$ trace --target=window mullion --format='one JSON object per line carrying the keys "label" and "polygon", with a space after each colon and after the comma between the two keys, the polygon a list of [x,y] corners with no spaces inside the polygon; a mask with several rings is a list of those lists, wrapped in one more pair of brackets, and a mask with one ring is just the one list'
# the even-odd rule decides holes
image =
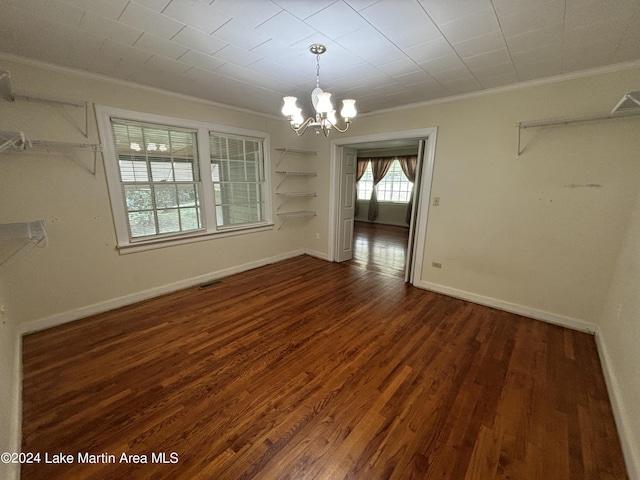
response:
{"label": "window mullion", "polygon": [[197,136],[200,171],[201,197],[201,205],[200,205],[203,224],[207,231],[217,231],[214,190],[211,171],[212,171],[209,138],[209,131],[203,127],[198,130]]}

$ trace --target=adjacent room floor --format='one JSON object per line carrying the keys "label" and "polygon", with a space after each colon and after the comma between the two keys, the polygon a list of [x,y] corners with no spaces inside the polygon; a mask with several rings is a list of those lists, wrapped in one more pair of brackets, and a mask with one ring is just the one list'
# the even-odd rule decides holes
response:
{"label": "adjacent room floor", "polygon": [[337,264],[303,256],[228,277],[206,289],[195,287],[24,337],[23,451],[69,455],[70,464],[37,463],[22,466],[23,479],[285,479],[545,479],[626,479],[621,451],[593,336],[410,287],[397,276],[377,273],[354,264]]}
{"label": "adjacent room floor", "polygon": [[350,263],[370,270],[375,272],[404,278],[408,244],[409,228],[405,227],[362,222],[354,222],[354,234],[353,257]]}

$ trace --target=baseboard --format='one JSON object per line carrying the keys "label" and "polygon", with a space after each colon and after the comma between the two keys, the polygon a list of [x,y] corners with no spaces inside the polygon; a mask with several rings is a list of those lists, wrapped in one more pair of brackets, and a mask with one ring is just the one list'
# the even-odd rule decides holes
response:
{"label": "baseboard", "polygon": [[191,278],[106,301],[28,322],[20,326],[20,334],[22,335],[42,330],[125,306],[183,289],[256,268],[305,254],[305,250],[296,250],[291,252],[274,256],[196,277]]}
{"label": "baseboard", "polygon": [[[21,452],[22,399],[22,347],[21,336],[17,330],[14,336],[14,342],[15,346],[11,387],[11,422],[8,433],[9,443],[9,452]],[[0,464],[0,477],[10,480],[19,480],[20,476],[20,464],[16,463]]]}
{"label": "baseboard", "polygon": [[444,286],[430,282],[420,281],[413,286],[460,299],[512,313],[583,332],[594,334],[596,330],[596,325],[580,320],[555,314],[525,306],[508,302],[502,300]]}
{"label": "baseboard", "polygon": [[627,423],[623,420],[629,416],[627,410],[621,400],[621,395],[619,383],[612,367],[611,360],[605,342],[602,337],[600,331],[596,331],[595,338],[602,368],[616,425],[622,448],[629,479],[634,480],[640,480],[640,452],[633,445],[633,441],[632,432],[628,430]]}
{"label": "baseboard", "polygon": [[317,252],[309,249],[305,249],[304,254],[326,261],[330,261],[328,259],[328,255],[324,253]]}

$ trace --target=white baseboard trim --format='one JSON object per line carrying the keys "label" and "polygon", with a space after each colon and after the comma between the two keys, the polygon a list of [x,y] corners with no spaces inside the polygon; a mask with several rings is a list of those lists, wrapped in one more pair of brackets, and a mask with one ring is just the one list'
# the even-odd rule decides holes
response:
{"label": "white baseboard trim", "polygon": [[595,334],[596,343],[608,392],[623,453],[627,470],[628,477],[632,480],[640,480],[640,452],[637,447],[637,445],[634,449],[632,433],[629,429],[624,419],[629,417],[628,412],[623,403],[619,383],[615,375],[610,356],[604,340],[599,330]]}
{"label": "white baseboard trim", "polygon": [[35,332],[108,311],[183,289],[256,268],[305,254],[305,250],[297,250],[248,263],[200,276],[191,278],[154,288],[80,308],[25,323],[19,327],[21,335]]}
{"label": "white baseboard trim", "polygon": [[[9,447],[9,452],[20,452],[22,438],[21,434],[22,418],[22,343],[20,333],[16,330],[14,337],[15,347],[13,371],[11,399],[11,419],[10,430],[8,433],[10,442]],[[21,471],[20,464],[4,464],[2,478],[6,478],[10,480],[19,480]]]}
{"label": "white baseboard trim", "polygon": [[326,261],[330,261],[328,259],[328,255],[324,253],[322,253],[307,249],[303,252],[307,255]]}
{"label": "white baseboard trim", "polygon": [[538,320],[594,335],[596,330],[596,325],[591,323],[569,317],[563,316],[521,305],[508,302],[502,300],[448,287],[430,282],[421,281],[414,283],[414,286],[471,302]]}

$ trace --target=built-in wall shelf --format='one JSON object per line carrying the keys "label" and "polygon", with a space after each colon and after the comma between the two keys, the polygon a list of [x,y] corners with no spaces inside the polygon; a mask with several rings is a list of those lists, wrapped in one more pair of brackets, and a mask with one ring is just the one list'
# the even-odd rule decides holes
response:
{"label": "built-in wall shelf", "polygon": [[[316,212],[308,209],[308,201],[318,196],[317,192],[310,190],[282,191],[281,188],[286,181],[292,179],[297,178],[300,180],[308,179],[318,176],[316,172],[295,169],[281,168],[276,170],[276,173],[283,176],[276,188],[276,194],[281,200],[280,204],[277,209],[277,214],[281,222],[278,231],[289,220],[316,216]],[[276,169],[284,159],[289,156],[288,164],[291,165],[293,161],[302,161],[305,157],[316,156],[318,152],[312,151],[283,148],[277,148],[274,150],[282,152],[281,156],[276,166]],[[279,212],[289,201],[296,205],[292,208],[298,208],[302,207],[304,209],[288,212]],[[294,189],[299,187],[306,182],[299,182],[292,184]]]}
{"label": "built-in wall shelf", "polygon": [[287,155],[304,156],[313,156],[317,155],[317,151],[312,151],[292,149],[284,148],[275,148],[276,151],[282,152],[280,157],[276,165],[276,169]]}
{"label": "built-in wall shelf", "polygon": [[318,176],[316,172],[293,171],[276,171],[277,174],[283,175],[282,179],[276,188],[279,189],[282,185],[288,178],[297,177],[313,177]]}
{"label": "built-in wall shelf", "polygon": [[281,218],[282,222],[278,229],[279,231],[288,220],[301,218],[312,217],[318,214],[314,211],[297,211],[293,212],[278,213],[276,214]]}
{"label": "built-in wall shelf", "polygon": [[30,247],[45,247],[47,243],[47,237],[43,220],[37,220],[35,221],[19,223],[0,224],[0,266],[5,264],[17,255]]}
{"label": "built-in wall shelf", "polygon": [[603,121],[622,118],[640,116],[640,91],[634,92],[627,92],[613,109],[611,113],[603,113],[579,116],[559,118],[552,118],[521,122],[517,122],[518,134],[518,148],[517,155],[519,158],[523,151],[522,142],[522,130],[533,128],[539,128],[597,121]]}
{"label": "built-in wall shelf", "polygon": [[308,198],[317,196],[317,192],[277,192],[276,194],[282,199],[280,204],[276,210],[279,210],[286,204],[288,200],[293,199],[297,199]]}
{"label": "built-in wall shelf", "polygon": [[17,151],[24,151],[32,149],[42,149],[48,152],[63,149],[88,150],[93,152],[93,169],[89,169],[94,176],[96,174],[97,154],[103,150],[100,144],[82,143],[39,140],[32,140],[26,139],[24,133],[16,131],[0,130],[0,153],[10,148]]}

